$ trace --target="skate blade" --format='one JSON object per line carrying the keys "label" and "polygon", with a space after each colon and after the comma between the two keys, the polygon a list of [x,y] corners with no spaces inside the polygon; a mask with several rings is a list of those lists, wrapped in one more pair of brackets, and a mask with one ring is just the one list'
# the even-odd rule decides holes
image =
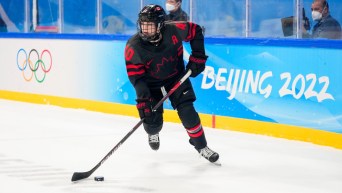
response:
{"label": "skate blade", "polygon": [[209,162],[217,166],[222,166],[221,162],[218,160],[215,162]]}

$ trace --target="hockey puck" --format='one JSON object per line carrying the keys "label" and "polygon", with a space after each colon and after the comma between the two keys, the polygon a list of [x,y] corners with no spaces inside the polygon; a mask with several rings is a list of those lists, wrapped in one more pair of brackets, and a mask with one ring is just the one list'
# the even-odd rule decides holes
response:
{"label": "hockey puck", "polygon": [[104,177],[102,176],[95,176],[94,179],[96,181],[104,181]]}

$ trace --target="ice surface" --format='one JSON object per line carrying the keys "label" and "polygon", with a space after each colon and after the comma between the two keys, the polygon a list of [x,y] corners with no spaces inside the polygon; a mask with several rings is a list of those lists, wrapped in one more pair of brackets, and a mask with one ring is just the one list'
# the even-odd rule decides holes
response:
{"label": "ice surface", "polygon": [[[209,128],[205,128],[209,147],[216,151],[220,154],[221,167],[211,164],[199,155],[188,142],[188,137],[181,124],[165,123],[160,135],[161,147],[157,152],[151,150],[147,142],[147,136],[141,126],[90,178],[73,183],[71,179],[73,172],[86,172],[95,166],[128,132],[139,120],[135,118],[88,111],[80,109],[70,109],[46,105],[41,105],[5,100],[0,100],[0,193],[112,193],[116,192],[125,193],[153,192],[168,193],[280,193],[342,193],[342,151],[334,148],[315,145],[309,143]],[[104,176],[105,180],[101,182],[94,181],[94,176]]]}

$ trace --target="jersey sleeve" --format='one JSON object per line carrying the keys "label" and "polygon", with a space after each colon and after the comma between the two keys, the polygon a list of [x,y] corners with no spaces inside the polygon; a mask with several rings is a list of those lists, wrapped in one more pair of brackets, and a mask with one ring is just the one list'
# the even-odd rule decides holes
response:
{"label": "jersey sleeve", "polygon": [[175,24],[177,32],[181,36],[182,40],[186,42],[190,42],[190,45],[192,50],[192,54],[195,55],[205,55],[204,41],[203,30],[202,32],[202,27],[195,23],[189,22],[176,22]]}
{"label": "jersey sleeve", "polygon": [[141,57],[140,56],[134,48],[134,47],[127,43],[125,49],[125,57],[126,69],[128,76],[129,80],[133,86],[136,92],[136,95],[137,99],[146,99],[151,97],[150,91],[145,81],[145,74],[146,72],[145,65],[142,61]]}

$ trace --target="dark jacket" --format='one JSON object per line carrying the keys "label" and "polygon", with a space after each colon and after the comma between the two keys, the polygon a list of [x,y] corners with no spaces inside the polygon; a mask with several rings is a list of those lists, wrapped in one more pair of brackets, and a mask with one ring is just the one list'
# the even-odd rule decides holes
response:
{"label": "dark jacket", "polygon": [[337,20],[336,20],[330,15],[328,15],[320,20],[319,22],[314,25],[312,33],[312,38],[318,38],[337,39],[341,39],[341,27]]}
{"label": "dark jacket", "polygon": [[166,17],[166,20],[177,21],[188,21],[189,19],[189,18],[186,12],[184,11],[180,8],[178,10],[174,12],[170,12]]}

